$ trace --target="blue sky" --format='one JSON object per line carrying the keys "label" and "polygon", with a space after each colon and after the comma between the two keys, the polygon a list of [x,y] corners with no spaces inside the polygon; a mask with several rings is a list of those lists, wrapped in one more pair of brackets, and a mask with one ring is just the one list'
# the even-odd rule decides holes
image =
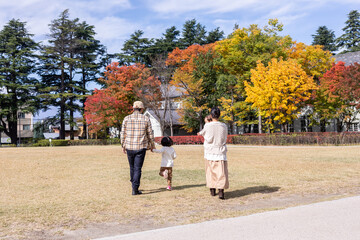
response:
{"label": "blue sky", "polygon": [[282,35],[289,35],[295,40],[311,45],[312,37],[318,27],[324,25],[335,32],[336,37],[340,36],[349,12],[354,9],[360,11],[360,0],[60,0],[0,0],[0,28],[12,18],[27,22],[29,32],[35,34],[36,41],[46,41],[49,30],[48,24],[64,10],[69,9],[71,18],[77,18],[95,26],[97,37],[108,49],[108,53],[120,52],[124,41],[136,30],[140,29],[144,31],[145,37],[158,38],[171,26],[176,26],[180,31],[185,21],[195,18],[199,22],[204,25],[208,31],[218,27],[227,35],[231,33],[235,23],[242,27],[246,27],[252,24],[265,25],[270,18],[276,18],[285,25]]}

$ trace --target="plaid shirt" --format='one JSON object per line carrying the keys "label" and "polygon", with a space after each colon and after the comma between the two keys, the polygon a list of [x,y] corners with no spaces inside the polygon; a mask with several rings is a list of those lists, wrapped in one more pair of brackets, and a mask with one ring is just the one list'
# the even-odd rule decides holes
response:
{"label": "plaid shirt", "polygon": [[144,148],[149,149],[154,148],[154,137],[152,127],[149,118],[137,111],[134,111],[134,113],[125,117],[122,125],[121,134],[121,143],[124,148],[130,150],[139,150]]}

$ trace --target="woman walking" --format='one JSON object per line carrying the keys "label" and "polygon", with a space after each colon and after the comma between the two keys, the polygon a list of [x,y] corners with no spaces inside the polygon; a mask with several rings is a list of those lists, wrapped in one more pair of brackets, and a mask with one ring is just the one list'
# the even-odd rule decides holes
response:
{"label": "woman walking", "polygon": [[206,181],[206,185],[210,188],[210,192],[212,196],[216,196],[216,189],[220,190],[219,191],[219,199],[225,199],[224,190],[229,188],[228,174],[227,155],[227,148],[226,143],[228,131],[227,126],[223,123],[219,122],[220,112],[220,108],[214,107],[216,108],[212,108],[211,113],[212,121],[206,123],[203,130],[198,133],[198,135],[202,135],[204,138],[204,155],[205,159]]}

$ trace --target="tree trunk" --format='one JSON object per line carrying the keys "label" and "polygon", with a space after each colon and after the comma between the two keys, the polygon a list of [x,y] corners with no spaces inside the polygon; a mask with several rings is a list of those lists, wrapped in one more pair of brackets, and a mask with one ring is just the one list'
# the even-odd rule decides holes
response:
{"label": "tree trunk", "polygon": [[260,109],[259,111],[258,122],[258,133],[262,133],[262,117],[260,113]]}
{"label": "tree trunk", "polygon": [[70,140],[74,140],[74,112],[72,108],[73,100],[72,98],[70,102],[71,107],[70,112],[70,117],[69,121],[70,125]]}
{"label": "tree trunk", "polygon": [[342,122],[338,119],[336,119],[336,128],[337,132],[342,132],[342,127],[343,129]]}
{"label": "tree trunk", "polygon": [[[88,139],[87,128],[87,124],[84,113],[85,105],[86,98],[85,100],[85,98],[81,100],[82,102],[82,109],[83,125],[83,131],[85,134],[85,138]],[[84,90],[83,92],[83,96],[86,95],[85,88],[86,90],[86,75],[85,70],[86,69],[82,68],[82,86]]]}
{"label": "tree trunk", "polygon": [[8,123],[9,129],[9,136],[11,140],[11,144],[17,144],[17,135],[18,131],[17,130],[18,126],[17,121],[11,121]]}
{"label": "tree trunk", "polygon": [[64,63],[65,62],[61,61],[61,92],[60,97],[61,95],[60,112],[60,134],[59,138],[61,139],[65,139],[65,98],[63,95],[65,92],[65,78],[64,67]]}
{"label": "tree trunk", "polygon": [[170,124],[170,135],[173,136],[173,117],[171,105],[171,101],[169,97],[168,103],[169,107],[169,112],[170,116],[169,114]]}
{"label": "tree trunk", "polygon": [[327,120],[323,119],[321,120],[320,121],[320,131],[322,132],[326,132],[326,121]]}
{"label": "tree trunk", "polygon": [[234,125],[232,121],[229,121],[229,126],[230,130],[229,128],[231,134],[235,133],[234,132]]}

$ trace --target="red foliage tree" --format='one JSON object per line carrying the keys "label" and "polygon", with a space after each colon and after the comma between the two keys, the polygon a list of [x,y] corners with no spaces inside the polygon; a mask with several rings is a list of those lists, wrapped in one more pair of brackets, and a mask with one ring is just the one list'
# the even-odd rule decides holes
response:
{"label": "red foliage tree", "polygon": [[[352,65],[346,66],[344,62],[339,62],[336,64],[334,64],[332,68],[326,72],[320,80],[321,88],[325,90],[325,94],[327,94],[329,102],[332,103],[334,110],[334,117],[340,120],[339,123],[344,123],[348,126],[353,120],[357,113],[360,109],[360,64],[356,63]],[[342,127],[338,125],[338,131],[340,131]]]}
{"label": "red foliage tree", "polygon": [[125,99],[120,100],[113,95],[109,89],[105,89],[99,90],[95,89],[93,95],[88,97],[85,103],[85,116],[86,120],[89,125],[89,132],[93,133],[105,129],[110,126],[120,128],[122,119],[131,112],[131,106],[129,102]]}
{"label": "red foliage tree", "polygon": [[120,128],[123,118],[131,112],[133,102],[139,99],[143,101],[146,106],[155,101],[159,102],[160,98],[161,98],[159,89],[160,85],[160,81],[151,76],[150,70],[141,64],[137,64],[129,66],[123,66],[119,67],[119,63],[115,62],[107,66],[104,78],[98,79],[105,84],[107,88],[100,90],[95,90],[93,95],[86,100],[85,107],[85,117],[89,125],[89,132],[96,132],[111,126]]}

